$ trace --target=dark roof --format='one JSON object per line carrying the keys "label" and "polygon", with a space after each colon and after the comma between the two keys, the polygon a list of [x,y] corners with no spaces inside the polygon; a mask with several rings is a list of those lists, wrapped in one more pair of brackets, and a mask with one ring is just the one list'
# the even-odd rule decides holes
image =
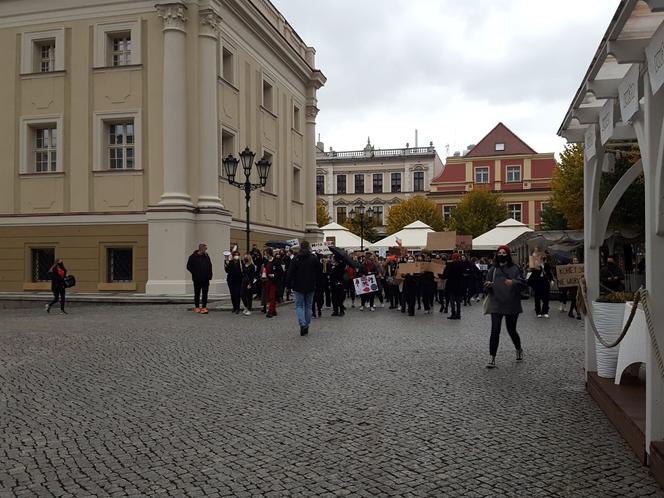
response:
{"label": "dark roof", "polygon": [[[465,157],[505,156],[510,155],[536,154],[536,151],[529,146],[501,122],[465,155]],[[504,143],[504,150],[496,150],[496,143]]]}

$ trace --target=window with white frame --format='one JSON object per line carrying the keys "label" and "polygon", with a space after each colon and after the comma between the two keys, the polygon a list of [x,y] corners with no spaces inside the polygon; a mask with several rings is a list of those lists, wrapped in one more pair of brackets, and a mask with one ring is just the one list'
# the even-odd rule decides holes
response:
{"label": "window with white frame", "polygon": [[336,178],[337,194],[346,194],[346,175],[337,175]]}
{"label": "window with white frame", "polygon": [[57,129],[55,125],[45,125],[33,128],[33,133],[34,147],[33,151],[34,165],[34,172],[38,173],[53,172],[57,171]]}
{"label": "window with white frame", "polygon": [[521,182],[521,166],[517,165],[515,166],[507,166],[506,171],[506,180],[509,184],[509,182]]}
{"label": "window with white frame", "polygon": [[372,175],[373,189],[373,193],[382,193],[383,191],[383,174],[381,173],[376,173]]}
{"label": "window with white frame", "polygon": [[135,137],[133,120],[127,121],[107,123],[107,147],[108,169],[115,170],[121,170],[134,169],[135,163]]}
{"label": "window with white frame", "polygon": [[140,111],[93,113],[93,151],[94,155],[93,162],[93,171],[132,171],[141,169],[141,116]]}
{"label": "window with white frame", "polygon": [[121,66],[130,65],[132,62],[132,47],[131,32],[114,33],[110,33],[108,45],[109,49],[109,55],[108,66]]}
{"label": "window with white frame", "polygon": [[24,74],[63,71],[65,67],[64,60],[64,28],[45,31],[28,32],[22,33],[21,50],[21,73]]}
{"label": "window with white frame", "polygon": [[354,185],[355,193],[358,194],[363,194],[364,192],[364,174],[355,174],[354,177]]}
{"label": "window with white frame", "polygon": [[316,191],[317,195],[323,195],[325,192],[325,176],[323,175],[317,175],[316,178]]}
{"label": "window with white frame", "polygon": [[423,192],[424,190],[424,172],[420,171],[416,171],[413,175],[413,181],[414,189],[413,187],[414,192]]}
{"label": "window with white frame", "polygon": [[235,84],[235,56],[233,52],[224,46],[222,49],[222,78],[229,83],[233,85]]}
{"label": "window with white frame", "polygon": [[391,193],[400,193],[401,191],[401,173],[391,173]]}
{"label": "window with white frame", "polygon": [[475,169],[475,183],[482,184],[488,184],[489,182],[489,167],[478,167],[476,168]]}
{"label": "window with white frame", "polygon": [[26,174],[62,172],[63,120],[61,116],[49,116],[51,117],[21,118],[20,122],[19,137],[20,145],[19,156],[20,174]]}
{"label": "window with white frame", "polygon": [[522,220],[522,204],[520,203],[514,203],[512,204],[508,204],[508,210],[510,217],[517,221],[521,222]]}
{"label": "window with white frame", "polygon": [[118,67],[141,64],[141,44],[140,21],[125,21],[123,22],[100,23],[95,25],[94,67],[98,68],[107,67]]}
{"label": "window with white frame", "polygon": [[495,151],[505,151],[505,143],[499,142],[495,144]]}
{"label": "window with white frame", "polygon": [[442,213],[444,221],[447,222],[451,220],[453,213],[456,208],[456,206],[452,205],[444,205],[442,209]]}

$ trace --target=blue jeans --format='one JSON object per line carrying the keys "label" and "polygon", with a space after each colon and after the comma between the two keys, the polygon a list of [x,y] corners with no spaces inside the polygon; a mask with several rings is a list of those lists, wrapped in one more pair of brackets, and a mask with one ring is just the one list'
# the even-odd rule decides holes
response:
{"label": "blue jeans", "polygon": [[294,290],[296,313],[300,327],[308,327],[311,321],[312,315],[312,305],[314,296],[314,292],[302,293]]}

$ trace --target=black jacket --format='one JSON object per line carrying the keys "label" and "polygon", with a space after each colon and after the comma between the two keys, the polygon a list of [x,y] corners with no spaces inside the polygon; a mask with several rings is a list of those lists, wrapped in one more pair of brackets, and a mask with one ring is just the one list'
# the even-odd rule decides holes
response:
{"label": "black jacket", "polygon": [[191,273],[193,282],[206,282],[211,280],[213,275],[212,270],[212,264],[209,256],[207,253],[200,255],[196,250],[189,258],[187,264],[187,270]]}
{"label": "black jacket", "polygon": [[230,284],[240,284],[243,280],[241,261],[229,260],[231,261],[226,261],[224,267],[227,274],[227,282]]}
{"label": "black jacket", "polygon": [[462,261],[451,261],[446,264],[443,275],[443,279],[446,281],[445,286],[446,291],[456,294],[464,292],[465,284],[463,273],[464,273],[464,266]]}
{"label": "black jacket", "polygon": [[298,292],[306,293],[315,291],[317,284],[318,276],[322,269],[317,257],[313,254],[309,253],[303,254],[299,254],[292,259],[286,278],[286,287]]}

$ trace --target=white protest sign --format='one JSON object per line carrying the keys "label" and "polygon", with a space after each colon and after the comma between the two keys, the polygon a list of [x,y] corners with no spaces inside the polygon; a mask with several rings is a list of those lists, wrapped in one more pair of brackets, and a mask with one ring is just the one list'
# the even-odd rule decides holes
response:
{"label": "white protest sign", "polygon": [[299,247],[300,244],[299,239],[292,239],[286,241],[287,246],[291,247],[289,248]]}
{"label": "white protest sign", "polygon": [[355,290],[356,295],[361,295],[379,291],[378,290],[378,286],[375,275],[368,275],[353,279]]}
{"label": "white protest sign", "polygon": [[328,255],[332,254],[327,245],[327,244],[320,242],[316,243],[311,244],[311,248],[312,252],[319,253],[319,254]]}

